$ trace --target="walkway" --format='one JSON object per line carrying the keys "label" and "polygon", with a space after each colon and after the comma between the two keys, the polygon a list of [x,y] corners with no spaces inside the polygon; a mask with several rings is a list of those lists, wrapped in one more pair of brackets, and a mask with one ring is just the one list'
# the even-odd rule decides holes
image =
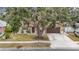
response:
{"label": "walkway", "polygon": [[49,39],[51,43],[51,48],[60,49],[75,49],[79,48],[79,45],[74,42],[68,37],[64,34],[48,34]]}

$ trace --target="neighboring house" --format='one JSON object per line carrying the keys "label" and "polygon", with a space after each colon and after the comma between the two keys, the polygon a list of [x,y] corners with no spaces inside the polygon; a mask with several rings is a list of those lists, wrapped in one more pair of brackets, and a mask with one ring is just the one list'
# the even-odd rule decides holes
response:
{"label": "neighboring house", "polygon": [[75,23],[76,28],[79,28],[79,23],[77,23],[79,22]]}
{"label": "neighboring house", "polygon": [[74,32],[74,28],[70,26],[66,26],[68,27],[64,27],[64,32]]}
{"label": "neighboring house", "polygon": [[2,36],[4,34],[6,23],[5,21],[0,20],[0,36]]}
{"label": "neighboring house", "polygon": [[71,31],[73,33],[74,32],[76,36],[79,36],[79,21],[75,23],[75,28],[74,28],[67,23],[65,23],[64,28],[64,32],[70,33]]}
{"label": "neighboring house", "polygon": [[76,27],[75,31],[75,35],[78,36],[79,36],[79,21],[75,23],[75,27]]}
{"label": "neighboring house", "polygon": [[64,25],[64,32],[69,32],[67,33],[71,32],[74,32],[74,28],[72,26],[71,27],[69,23],[65,22]]}

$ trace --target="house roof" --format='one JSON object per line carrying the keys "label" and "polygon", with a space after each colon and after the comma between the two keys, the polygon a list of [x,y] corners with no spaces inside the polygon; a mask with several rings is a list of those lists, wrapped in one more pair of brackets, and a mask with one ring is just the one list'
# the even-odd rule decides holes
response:
{"label": "house roof", "polygon": [[4,21],[0,20],[0,27],[2,27],[6,26],[7,23]]}

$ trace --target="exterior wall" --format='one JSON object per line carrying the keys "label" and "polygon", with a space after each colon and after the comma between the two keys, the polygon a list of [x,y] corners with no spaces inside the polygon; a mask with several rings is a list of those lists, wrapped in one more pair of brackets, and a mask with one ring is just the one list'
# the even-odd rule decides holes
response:
{"label": "exterior wall", "polygon": [[0,35],[1,37],[4,33],[5,28],[4,27],[0,27]]}
{"label": "exterior wall", "polygon": [[[46,33],[60,33],[60,27],[57,27],[53,28],[47,28],[45,31],[44,29],[43,35]],[[35,28],[32,28],[32,33],[36,34],[37,33]]]}
{"label": "exterior wall", "polygon": [[0,32],[4,32],[5,28],[4,27],[0,27]]}

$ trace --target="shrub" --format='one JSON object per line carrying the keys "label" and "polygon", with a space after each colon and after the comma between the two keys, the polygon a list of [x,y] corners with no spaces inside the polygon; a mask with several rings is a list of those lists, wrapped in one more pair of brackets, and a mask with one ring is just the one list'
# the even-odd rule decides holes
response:
{"label": "shrub", "polygon": [[12,31],[11,27],[8,23],[7,26],[5,28],[5,39],[11,38],[10,37],[10,35]]}

